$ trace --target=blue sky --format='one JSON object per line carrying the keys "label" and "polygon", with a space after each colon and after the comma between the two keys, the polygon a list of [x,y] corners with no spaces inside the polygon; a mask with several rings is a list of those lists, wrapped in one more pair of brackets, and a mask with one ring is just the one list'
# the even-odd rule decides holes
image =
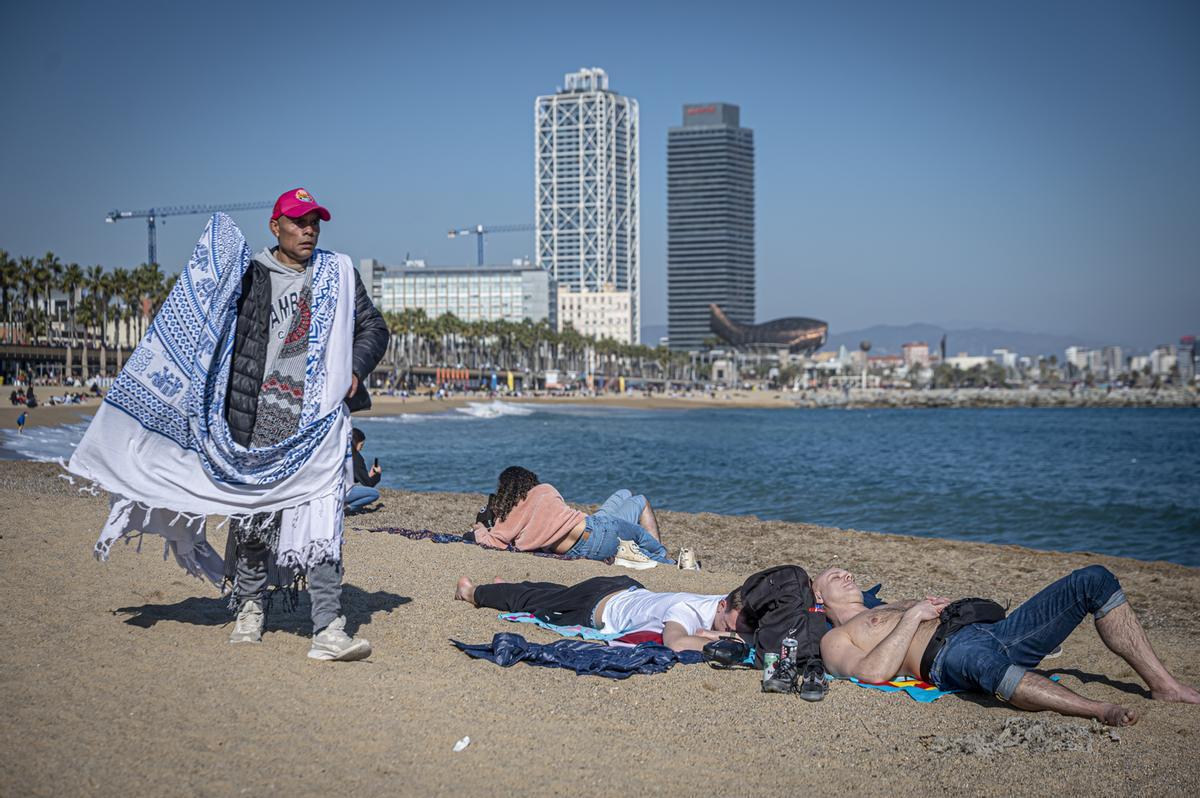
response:
{"label": "blue sky", "polygon": [[[408,254],[437,263],[474,262],[474,242],[445,238],[450,226],[533,221],[533,101],[583,65],[605,68],[614,90],[639,99],[641,114],[644,323],[665,322],[665,141],[685,102],[736,102],[756,136],[758,316],[805,315],[826,319],[834,332],[883,323],[960,321],[1150,345],[1200,330],[1200,4],[1192,2],[947,2],[905,3],[436,3],[8,3],[1,14],[0,247],[15,255],[53,252],[84,265],[129,266],[145,259],[145,225],[139,220],[104,224],[108,209],[272,199],[285,188],[303,184],[334,212],[321,244],[350,254],[396,262]],[[205,219],[174,216],[159,230],[159,260],[171,271],[185,260]],[[489,238],[490,262],[533,254],[532,235],[510,234]],[[236,214],[253,245],[269,243],[264,213]]]}

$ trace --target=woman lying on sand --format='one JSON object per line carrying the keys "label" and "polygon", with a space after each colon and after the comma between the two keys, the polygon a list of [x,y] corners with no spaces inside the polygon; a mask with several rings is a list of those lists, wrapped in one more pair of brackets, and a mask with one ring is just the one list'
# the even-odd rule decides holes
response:
{"label": "woman lying on sand", "polygon": [[497,490],[490,498],[484,514],[490,513],[490,522],[477,521],[473,530],[477,544],[495,548],[506,548],[510,545],[521,551],[540,550],[596,560],[618,557],[618,564],[639,569],[653,567],[658,563],[674,564],[660,540],[655,516],[646,498],[621,489],[606,500],[595,514],[589,515],[568,506],[553,485],[540,483],[536,474],[519,466],[511,466],[500,474]]}

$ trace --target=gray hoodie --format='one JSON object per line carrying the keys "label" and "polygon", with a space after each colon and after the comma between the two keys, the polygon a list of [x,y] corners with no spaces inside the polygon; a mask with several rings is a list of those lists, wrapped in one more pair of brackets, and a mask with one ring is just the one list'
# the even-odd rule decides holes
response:
{"label": "gray hoodie", "polygon": [[278,355],[291,324],[301,291],[305,285],[311,282],[311,260],[305,264],[304,269],[297,269],[280,263],[269,248],[265,248],[255,255],[255,259],[267,267],[271,281],[271,315],[264,372],[264,377],[274,371]]}

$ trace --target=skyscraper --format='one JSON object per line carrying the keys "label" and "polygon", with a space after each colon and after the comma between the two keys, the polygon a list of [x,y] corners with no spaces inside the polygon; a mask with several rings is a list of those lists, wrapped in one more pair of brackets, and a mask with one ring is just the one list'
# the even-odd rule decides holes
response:
{"label": "skyscraper", "polygon": [[538,265],[549,271],[556,282],[555,324],[560,331],[569,322],[582,333],[585,327],[597,330],[596,321],[621,316],[619,323],[602,325],[621,341],[636,343],[640,337],[640,224],[638,102],[609,90],[607,73],[595,67],[565,75],[565,86],[555,94],[537,97],[535,108],[535,199]]}
{"label": "skyscraper", "polygon": [[667,165],[667,260],[668,334],[671,349],[696,350],[710,334],[710,302],[718,305],[733,321],[751,324],[755,319],[754,175],[753,131],[739,125],[739,106],[722,103],[683,106],[683,125],[668,130]]}

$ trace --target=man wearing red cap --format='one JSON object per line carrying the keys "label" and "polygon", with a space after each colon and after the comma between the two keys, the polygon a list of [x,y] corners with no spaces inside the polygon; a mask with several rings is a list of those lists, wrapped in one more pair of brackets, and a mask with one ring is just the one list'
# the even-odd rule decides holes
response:
{"label": "man wearing red cap", "polygon": [[[149,329],[125,364],[73,454],[68,469],[110,495],[110,513],[94,548],[95,557],[106,561],[115,542],[149,533],[163,537],[167,551],[186,572],[221,585],[232,583],[229,602],[238,615],[230,642],[261,642],[270,585],[296,585],[306,576],[314,633],[308,657],[320,660],[358,661],[372,653],[368,642],[349,635],[341,606],[343,510],[352,475],[350,412],[371,406],[365,383],[385,350],[389,333],[348,256],[317,248],[321,222],[332,217],[306,190],[297,187],[278,197],[268,226],[278,242],[253,256],[242,233],[227,214],[214,214]],[[207,543],[207,519],[215,514],[230,520],[225,559]]]}
{"label": "man wearing red cap", "polygon": [[[233,440],[250,449],[275,446],[297,432],[304,398],[312,300],[312,257],[319,239],[321,221],[328,222],[332,216],[303,187],[284,192],[275,203],[269,225],[278,245],[258,251],[246,270],[239,300],[225,415]],[[255,643],[262,640],[271,556],[278,548],[280,513],[260,513],[232,524],[226,551],[226,576],[233,584],[231,602],[239,613],[229,641]],[[365,658],[372,652],[368,642],[348,636],[340,603],[342,575],[339,546],[339,557],[308,565],[306,574],[314,632],[310,658],[347,661]],[[346,397],[350,412],[370,407],[366,381],[386,349],[388,328],[355,272],[355,287],[351,385]]]}

